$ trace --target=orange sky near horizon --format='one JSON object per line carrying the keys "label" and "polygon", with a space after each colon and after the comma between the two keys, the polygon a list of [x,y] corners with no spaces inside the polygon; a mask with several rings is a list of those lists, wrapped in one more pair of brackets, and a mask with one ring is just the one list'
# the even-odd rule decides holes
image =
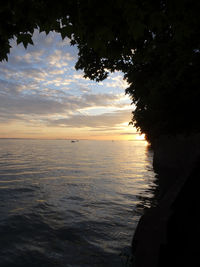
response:
{"label": "orange sky near horizon", "polygon": [[145,140],[144,135],[140,135],[139,133],[136,133],[135,129],[132,127],[132,135],[130,132],[130,128],[128,133],[126,133],[127,129],[132,126],[125,125],[123,129],[122,127],[116,132],[108,131],[100,132],[102,133],[97,132],[91,133],[91,129],[86,127],[81,129],[73,128],[67,129],[59,127],[53,127],[47,128],[41,126],[35,127],[28,127],[25,125],[12,123],[11,125],[5,124],[1,126],[0,134],[0,138],[25,138],[30,139],[28,138],[41,139],[77,139],[82,140],[80,139],[101,140]]}

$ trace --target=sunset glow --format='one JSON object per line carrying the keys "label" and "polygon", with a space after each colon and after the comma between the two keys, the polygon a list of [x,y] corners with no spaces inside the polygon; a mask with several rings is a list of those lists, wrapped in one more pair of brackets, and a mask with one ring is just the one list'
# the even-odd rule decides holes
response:
{"label": "sunset glow", "polygon": [[136,137],[136,140],[145,140],[145,134],[141,134],[141,136],[139,133]]}
{"label": "sunset glow", "polygon": [[48,139],[75,139],[128,140],[142,140],[144,136],[139,136],[134,128],[127,123],[131,120],[131,113],[134,108],[131,104],[129,97],[125,95],[124,90],[128,85],[123,79],[122,73],[117,72],[112,74],[104,81],[99,83],[83,78],[83,73],[75,70],[74,66],[77,60],[77,51],[76,47],[71,47],[67,39],[62,41],[60,35],[52,31],[47,37],[45,33],[40,33],[36,30],[33,37],[34,46],[29,45],[26,51],[21,43],[17,46],[15,40],[11,40],[12,49],[7,62],[0,62],[0,138],[25,138]]}

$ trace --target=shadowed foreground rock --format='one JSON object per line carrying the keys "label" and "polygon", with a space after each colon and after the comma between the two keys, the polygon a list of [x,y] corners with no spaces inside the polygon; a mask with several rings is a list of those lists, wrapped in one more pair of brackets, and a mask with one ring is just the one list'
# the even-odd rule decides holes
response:
{"label": "shadowed foreground rock", "polygon": [[[189,266],[199,266],[199,258],[200,222],[198,214],[199,204],[199,191],[198,180],[200,180],[200,169],[199,144],[197,136],[191,138],[171,139],[166,146],[166,139],[163,147],[161,142],[159,142],[159,148],[154,155],[161,161],[153,162],[159,175],[159,180],[162,180],[161,187],[160,201],[157,207],[149,209],[141,218],[133,238],[132,248],[134,257],[133,262],[133,267],[154,267]],[[162,161],[161,157],[166,159],[172,154],[171,161]],[[163,183],[171,173],[172,178]],[[157,153],[159,149],[160,157]],[[195,146],[191,145],[191,143],[196,144]],[[157,149],[155,145],[155,150]],[[176,155],[174,154],[176,150]]]}

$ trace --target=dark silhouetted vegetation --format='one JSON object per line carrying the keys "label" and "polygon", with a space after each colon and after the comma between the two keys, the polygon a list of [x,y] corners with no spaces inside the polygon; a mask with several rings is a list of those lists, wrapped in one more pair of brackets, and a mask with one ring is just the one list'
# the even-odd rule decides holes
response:
{"label": "dark silhouetted vegetation", "polygon": [[23,43],[26,48],[28,44],[33,44],[32,35],[35,28],[48,33],[53,30],[60,33],[63,39],[69,37],[72,45],[77,45],[79,52],[79,56],[75,69],[82,69],[87,77],[93,80],[100,81],[107,77],[109,71],[122,71],[129,84],[127,91],[137,108],[133,112],[133,124],[142,132],[146,134],[147,138],[151,141],[162,134],[170,134],[199,132],[200,126],[196,118],[199,111],[200,90],[199,85],[200,77],[199,73],[200,65],[200,21],[199,16],[200,4],[199,0],[105,0],[64,0],[60,1],[30,0],[8,0],[0,2],[0,60],[6,59],[10,49],[9,39],[16,37],[18,43]]}

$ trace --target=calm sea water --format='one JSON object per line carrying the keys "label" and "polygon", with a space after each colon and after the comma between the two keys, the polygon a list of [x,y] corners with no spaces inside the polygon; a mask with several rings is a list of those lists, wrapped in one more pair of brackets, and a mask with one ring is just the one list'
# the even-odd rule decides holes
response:
{"label": "calm sea water", "polygon": [[149,207],[154,194],[155,184],[155,175],[152,169],[152,153],[143,141],[80,141],[74,144],[67,140],[0,140],[0,267],[30,267],[35,266],[39,267],[96,266],[124,266],[123,256],[126,249],[130,247],[133,234],[144,207]]}

